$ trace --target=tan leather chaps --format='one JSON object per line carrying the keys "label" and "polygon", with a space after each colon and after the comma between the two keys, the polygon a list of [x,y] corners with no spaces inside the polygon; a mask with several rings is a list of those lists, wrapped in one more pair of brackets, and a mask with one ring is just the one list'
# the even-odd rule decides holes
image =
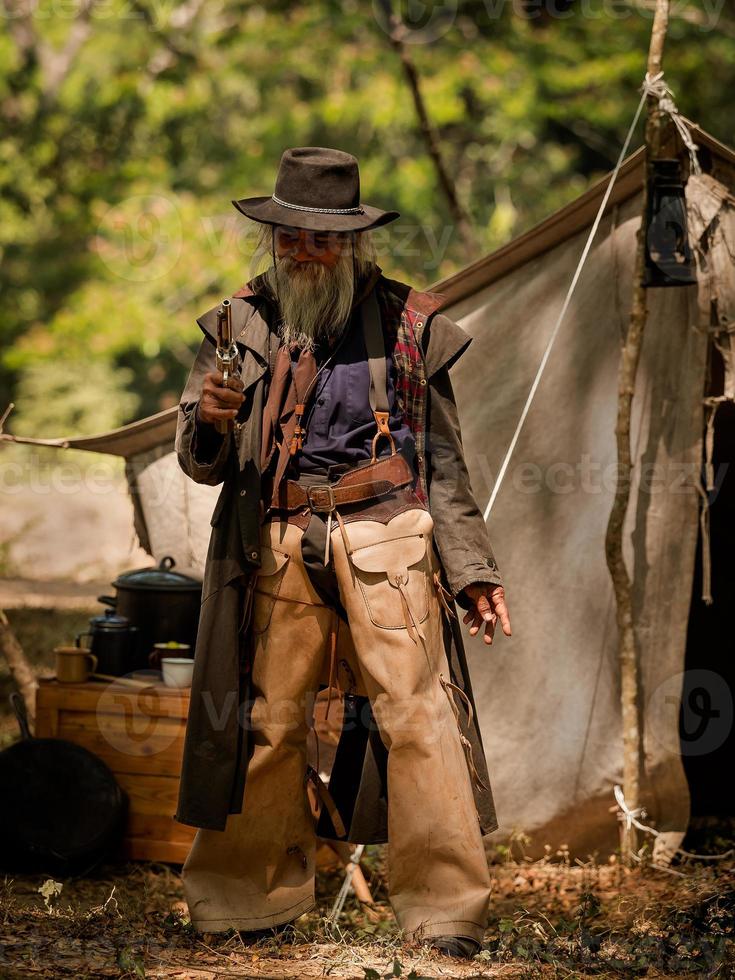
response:
{"label": "tan leather chaps", "polygon": [[202,931],[251,930],[288,922],[314,907],[315,819],[306,784],[307,748],[316,690],[332,672],[327,667],[336,634],[337,655],[358,677],[358,692],[368,695],[381,738],[388,751],[388,892],[396,918],[406,940],[453,934],[482,941],[487,919],[491,883],[471,783],[470,767],[462,744],[442,636],[442,604],[434,576],[439,567],[432,546],[433,521],[428,510],[416,506],[383,522],[372,520],[335,521],[331,527],[331,552],[341,601],[349,620],[349,628],[320,597],[306,573],[301,551],[302,527],[279,520],[265,522],[262,529],[262,565],[254,582],[251,737],[254,750],[249,758],[242,813],[229,815],[224,831],[199,830],[183,870],[184,888],[194,926]]}

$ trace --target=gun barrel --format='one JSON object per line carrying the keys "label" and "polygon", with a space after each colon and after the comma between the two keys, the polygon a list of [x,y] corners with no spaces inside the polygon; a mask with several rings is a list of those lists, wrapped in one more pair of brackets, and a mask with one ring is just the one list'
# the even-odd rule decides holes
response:
{"label": "gun barrel", "polygon": [[232,341],[231,300],[224,298],[217,312],[217,323],[218,347],[223,348],[227,348],[231,345]]}

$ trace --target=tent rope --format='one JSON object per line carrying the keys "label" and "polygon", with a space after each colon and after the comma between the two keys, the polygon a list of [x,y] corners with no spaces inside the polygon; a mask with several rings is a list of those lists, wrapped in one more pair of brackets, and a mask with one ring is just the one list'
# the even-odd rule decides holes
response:
{"label": "tent rope", "polygon": [[502,483],[511,457],[514,451],[531,404],[546,366],[550,353],[572,297],[601,221],[611,193],[629,146],[647,97],[647,93],[644,89],[625,140],[588,237],[563,303],[540,363],[500,470],[484,513],[484,519],[487,521]]}
{"label": "tent rope", "polygon": [[697,154],[698,146],[694,143],[689,129],[679,112],[673,97],[673,92],[663,80],[664,71],[661,71],[652,77],[648,72],[644,78],[643,87],[645,95],[650,95],[658,100],[658,109],[670,117],[690,155],[692,170],[696,175],[702,173]]}
{"label": "tent rope", "polygon": [[691,138],[689,131],[680,116],[671,91],[663,80],[663,71],[652,77],[647,72],[641,87],[641,97],[604,195],[565,297],[563,304],[552,331],[511,440],[500,468],[497,479],[484,512],[484,520],[487,521],[501,486],[529,410],[547,363],[551,351],[575,290],[603,216],[646,100],[650,96],[658,99],[660,110],[670,115],[692,158],[692,166],[696,173],[701,173],[696,153],[697,148]]}
{"label": "tent rope", "polygon": [[[644,807],[630,808],[625,799],[622,788],[618,784],[614,784],[614,795],[620,812],[618,814],[620,820],[625,822],[628,829],[632,826],[655,837],[660,837],[663,832],[642,823],[638,818],[648,816]],[[723,859],[735,853],[735,849],[731,848],[720,854],[708,855],[693,853],[677,847],[674,852],[689,858],[714,861]]]}

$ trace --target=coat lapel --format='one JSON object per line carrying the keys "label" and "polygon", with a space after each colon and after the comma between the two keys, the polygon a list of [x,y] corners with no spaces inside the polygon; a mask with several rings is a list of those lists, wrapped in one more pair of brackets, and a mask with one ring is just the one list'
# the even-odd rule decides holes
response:
{"label": "coat lapel", "polygon": [[[268,369],[269,350],[272,343],[270,327],[262,312],[263,300],[248,285],[232,296],[232,321],[233,335],[242,357],[240,376],[246,392],[264,377]],[[197,319],[197,323],[207,339],[215,346],[217,342],[217,304]]]}

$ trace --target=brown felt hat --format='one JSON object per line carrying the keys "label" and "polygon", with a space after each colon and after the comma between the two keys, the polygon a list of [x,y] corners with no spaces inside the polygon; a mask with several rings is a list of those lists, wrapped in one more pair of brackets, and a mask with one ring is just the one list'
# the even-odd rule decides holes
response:
{"label": "brown felt hat", "polygon": [[320,147],[297,147],[284,150],[281,158],[273,195],[232,200],[233,205],[246,216],[261,223],[284,225],[316,231],[336,231],[367,230],[387,223],[401,216],[398,211],[384,211],[360,202],[360,189],[358,161],[352,154],[336,149]]}

